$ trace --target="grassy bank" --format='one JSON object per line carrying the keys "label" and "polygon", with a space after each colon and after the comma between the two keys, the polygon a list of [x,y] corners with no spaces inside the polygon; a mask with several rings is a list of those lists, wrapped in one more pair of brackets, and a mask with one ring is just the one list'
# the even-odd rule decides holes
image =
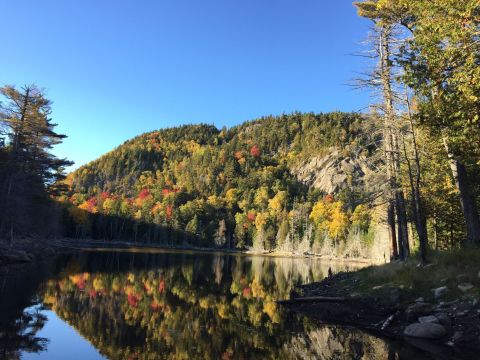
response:
{"label": "grassy bank", "polygon": [[413,255],[406,263],[397,261],[387,264],[367,267],[353,272],[339,273],[325,279],[320,282],[304,285],[288,300],[279,302],[292,310],[303,314],[321,323],[357,327],[381,336],[404,340],[430,353],[441,354],[448,354],[445,358],[469,359],[477,355],[480,350],[480,249],[471,249],[442,252],[431,252],[428,266],[419,266],[419,260]]}
{"label": "grassy bank", "polygon": [[[394,262],[378,266],[372,266],[359,270],[349,279],[352,291],[362,294],[376,296],[381,296],[395,289],[400,289],[405,297],[422,297],[426,300],[435,302],[452,300],[465,295],[480,298],[480,249],[468,249],[466,250],[453,250],[446,252],[432,252],[429,259],[430,263],[426,266],[419,266],[419,260],[414,256],[404,262]],[[446,290],[438,292],[436,297],[434,290],[446,286]]]}

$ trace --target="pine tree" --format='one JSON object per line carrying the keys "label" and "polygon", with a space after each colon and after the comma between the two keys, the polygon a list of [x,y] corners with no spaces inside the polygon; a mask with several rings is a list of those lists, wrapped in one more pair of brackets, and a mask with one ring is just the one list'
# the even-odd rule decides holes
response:
{"label": "pine tree", "polygon": [[6,140],[6,150],[8,155],[1,167],[5,169],[1,181],[0,195],[2,199],[0,211],[1,215],[0,233],[7,231],[11,234],[25,229],[24,225],[35,218],[34,208],[36,204],[48,202],[48,194],[56,194],[62,189],[59,181],[64,178],[63,169],[73,162],[55,157],[50,151],[54,145],[60,144],[66,136],[54,132],[55,125],[50,118],[51,112],[51,103],[45,96],[44,92],[34,85],[29,85],[19,89],[12,86],[7,86],[0,88],[0,93],[5,100],[0,109],[0,121]]}

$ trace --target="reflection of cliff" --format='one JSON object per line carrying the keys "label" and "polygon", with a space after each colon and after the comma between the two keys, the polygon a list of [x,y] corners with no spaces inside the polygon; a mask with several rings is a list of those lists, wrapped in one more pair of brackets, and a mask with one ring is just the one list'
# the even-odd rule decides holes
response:
{"label": "reflection of cliff", "polygon": [[[329,268],[334,273],[341,271],[350,271],[359,268],[361,265],[336,262],[323,262],[313,258],[271,257],[273,258],[257,256],[249,258],[246,261],[252,262],[252,272],[259,278],[267,277],[273,275],[276,280],[276,286],[282,289],[285,282],[297,284],[304,284],[322,280],[328,275]],[[284,298],[288,297],[289,293],[285,292],[281,297]]]}
{"label": "reflection of cliff", "polygon": [[414,359],[419,358],[419,354],[410,348],[397,348],[376,337],[354,329],[347,330],[330,326],[324,326],[293,337],[288,343],[284,344],[283,351],[283,357],[290,359],[308,360],[321,359],[392,359]]}

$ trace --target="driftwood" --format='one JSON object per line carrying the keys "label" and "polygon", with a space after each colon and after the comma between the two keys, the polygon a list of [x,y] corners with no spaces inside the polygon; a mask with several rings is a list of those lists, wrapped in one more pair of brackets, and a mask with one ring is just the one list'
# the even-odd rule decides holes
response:
{"label": "driftwood", "polygon": [[389,316],[383,323],[380,329],[383,330],[390,326],[390,325],[399,314],[400,313],[398,310],[397,312]]}
{"label": "driftwood", "polygon": [[303,297],[295,298],[287,300],[281,300],[277,301],[277,303],[282,304],[288,304],[306,302],[332,302],[334,303],[345,302],[353,299],[346,297],[332,297],[318,296],[314,296],[312,297]]}

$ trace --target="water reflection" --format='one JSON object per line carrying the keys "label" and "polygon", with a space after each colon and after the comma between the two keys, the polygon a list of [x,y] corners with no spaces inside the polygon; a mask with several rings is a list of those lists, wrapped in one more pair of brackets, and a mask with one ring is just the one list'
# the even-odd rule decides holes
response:
{"label": "water reflection", "polygon": [[20,358],[20,350],[22,351],[34,353],[44,351],[48,343],[48,339],[37,336],[37,332],[43,328],[47,319],[44,314],[41,313],[39,307],[34,307],[22,312],[20,316],[9,324],[0,334],[0,357],[6,359],[15,359]]}
{"label": "water reflection", "polygon": [[[184,253],[85,252],[59,259],[33,292],[40,303],[53,310],[58,317],[72,326],[104,356],[111,359],[205,359],[212,358],[219,359],[362,358],[412,358],[411,350],[397,349],[381,340],[360,332],[330,327],[319,327],[277,305],[275,300],[286,298],[295,286],[302,283],[322,280],[331,265],[333,271],[346,270],[346,266],[326,264],[315,260]],[[8,353],[11,358],[20,351],[42,351],[46,345],[46,339],[35,339],[35,331],[45,320],[37,310],[37,317],[26,317],[27,322],[12,332],[18,335],[28,335],[31,343],[8,341]],[[18,313],[14,320],[19,322],[23,317]],[[2,334],[2,345],[8,339]]]}

